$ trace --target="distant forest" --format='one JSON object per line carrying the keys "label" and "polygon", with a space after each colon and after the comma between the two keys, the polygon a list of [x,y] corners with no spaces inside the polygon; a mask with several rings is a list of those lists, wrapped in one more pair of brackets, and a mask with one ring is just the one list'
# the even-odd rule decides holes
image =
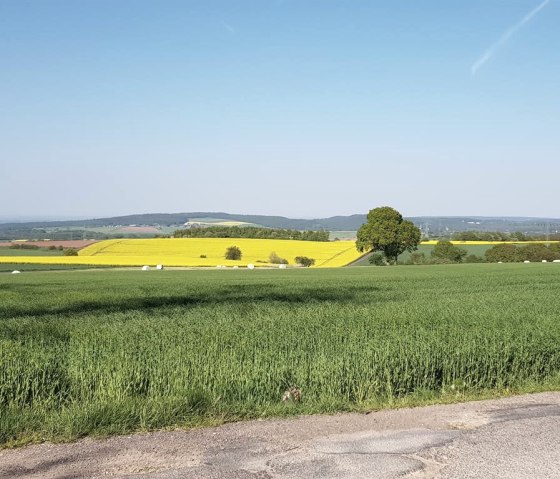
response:
{"label": "distant forest", "polygon": [[516,232],[510,233],[497,231],[493,232],[479,231],[466,231],[464,232],[459,232],[452,235],[451,239],[457,241],[531,241],[540,239],[533,235],[528,235],[522,232]]}
{"label": "distant forest", "polygon": [[329,241],[329,231],[302,231],[291,229],[278,229],[255,227],[225,226],[211,226],[209,227],[201,227],[197,228],[181,229],[174,232],[173,236],[177,238],[241,238],[264,239],[279,239],[309,241],[317,241],[324,242]]}
{"label": "distant forest", "polygon": [[[366,220],[366,214],[358,214],[315,219],[302,219],[277,216],[232,214],[220,212],[188,212],[168,214],[143,214],[85,220],[20,222],[0,223],[0,240],[51,238],[56,227],[56,239],[94,238],[99,239],[119,237],[146,237],[152,235],[120,234],[110,234],[97,232],[90,229],[108,226],[112,227],[134,225],[156,226],[178,228],[192,218],[213,218],[218,220],[250,223],[263,228],[286,229],[302,231],[356,231]],[[549,218],[475,217],[406,217],[422,229],[424,238],[451,238],[456,234],[474,230],[478,232],[503,232],[509,234],[520,231],[523,235],[552,239],[560,235],[560,219]],[[63,231],[70,227],[74,231]]]}

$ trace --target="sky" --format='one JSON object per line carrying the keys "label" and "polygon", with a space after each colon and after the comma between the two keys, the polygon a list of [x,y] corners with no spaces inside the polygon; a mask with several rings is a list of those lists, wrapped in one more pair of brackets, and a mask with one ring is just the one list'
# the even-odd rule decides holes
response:
{"label": "sky", "polygon": [[360,213],[381,205],[395,206],[404,216],[437,215],[536,216],[560,217],[558,196],[560,171],[560,0],[183,0],[179,1],[105,0],[0,0],[0,216],[98,217],[151,212],[218,211],[298,217],[321,217]]}

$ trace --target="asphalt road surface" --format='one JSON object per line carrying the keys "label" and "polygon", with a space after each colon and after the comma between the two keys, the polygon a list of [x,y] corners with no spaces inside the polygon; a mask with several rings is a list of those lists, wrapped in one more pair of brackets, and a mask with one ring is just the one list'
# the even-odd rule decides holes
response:
{"label": "asphalt road surface", "polygon": [[68,479],[72,478],[213,479],[258,479],[281,478],[295,479],[374,478],[439,478],[515,479],[560,478],[560,393],[543,393],[496,400],[376,412],[368,414],[344,414],[329,416],[310,416],[293,419],[252,421],[196,430],[142,434],[99,440],[85,439],[71,444],[42,444],[11,450],[0,450],[0,479],[15,478]]}

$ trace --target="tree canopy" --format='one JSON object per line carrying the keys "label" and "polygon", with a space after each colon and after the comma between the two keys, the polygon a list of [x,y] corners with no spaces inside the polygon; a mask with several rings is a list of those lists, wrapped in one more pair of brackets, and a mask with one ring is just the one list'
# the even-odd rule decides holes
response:
{"label": "tree canopy", "polygon": [[519,246],[512,244],[499,244],[488,249],[485,253],[486,260],[490,262],[503,262],[538,261],[549,261],[560,260],[560,244],[556,244],[547,245],[543,244],[530,244]]}
{"label": "tree canopy", "polygon": [[435,262],[440,262],[461,263],[463,259],[467,254],[466,250],[453,245],[450,241],[446,240],[439,240],[430,254]]}
{"label": "tree canopy", "polygon": [[401,214],[396,210],[387,206],[371,209],[367,216],[367,222],[362,225],[358,231],[357,236],[356,246],[359,252],[370,251],[381,251],[389,263],[396,263],[398,256],[406,251],[412,251],[416,250],[421,238],[421,231],[410,221],[404,220]]}

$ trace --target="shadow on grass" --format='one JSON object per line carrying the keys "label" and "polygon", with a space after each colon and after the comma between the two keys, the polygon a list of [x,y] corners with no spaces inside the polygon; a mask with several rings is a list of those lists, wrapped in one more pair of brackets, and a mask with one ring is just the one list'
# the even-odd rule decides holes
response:
{"label": "shadow on grass", "polygon": [[5,305],[0,311],[0,318],[12,318],[28,316],[73,315],[93,312],[102,313],[111,313],[138,310],[150,310],[169,307],[182,307],[189,308],[207,305],[242,305],[260,303],[294,305],[318,303],[358,304],[369,303],[375,304],[397,299],[393,291],[372,286],[358,286],[354,285],[346,287],[334,286],[294,287],[288,288],[273,284],[264,284],[254,285],[232,285],[194,290],[181,294],[168,294],[164,295],[151,293],[149,290],[141,291],[136,290],[124,296],[106,296],[94,301],[72,301],[62,305],[52,304]]}

